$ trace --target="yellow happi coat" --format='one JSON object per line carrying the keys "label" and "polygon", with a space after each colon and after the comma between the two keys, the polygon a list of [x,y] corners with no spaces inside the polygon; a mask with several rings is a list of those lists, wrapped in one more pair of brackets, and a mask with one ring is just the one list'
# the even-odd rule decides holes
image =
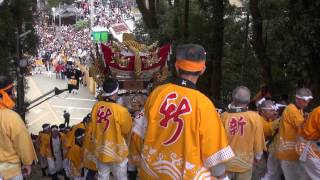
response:
{"label": "yellow happi coat", "polygon": [[75,145],[75,131],[80,128],[83,129],[85,129],[86,128],[84,123],[82,122],[81,122],[77,124],[72,127],[71,131],[67,133],[66,138],[65,148],[69,149],[70,148],[71,148],[74,143]]}
{"label": "yellow happi coat", "polygon": [[267,120],[269,119],[262,118],[263,129],[265,138],[270,138],[272,135],[274,131],[273,126],[273,121],[271,120]]}
{"label": "yellow happi coat", "polygon": [[[301,131],[301,135],[304,139],[312,142],[310,145],[309,150],[307,154],[308,157],[315,158],[319,160],[320,160],[320,150],[317,144],[315,144],[320,142],[320,106],[319,106],[311,112],[308,118]],[[307,143],[305,142],[301,142],[297,145],[296,149],[299,154],[303,154],[302,153],[305,149],[307,145]]]}
{"label": "yellow happi coat", "polygon": [[25,165],[31,165],[33,161],[37,161],[36,155],[30,135],[25,125],[19,115],[15,112],[9,109],[1,108],[0,111],[0,177],[2,176],[6,180],[16,176],[21,173],[21,163]]}
{"label": "yellow happi coat", "polygon": [[80,147],[77,143],[73,144],[67,154],[67,157],[70,161],[70,168],[72,177],[81,177],[82,173],[83,163],[83,147]]}
{"label": "yellow happi coat", "polygon": [[93,106],[92,112],[92,129],[95,152],[97,159],[98,160],[103,163],[116,162],[121,162],[127,158],[128,154],[128,148],[126,142],[127,136],[131,129],[132,123],[132,119],[130,114],[127,109],[120,105],[112,102],[100,101]]}
{"label": "yellow happi coat", "polygon": [[39,135],[39,142],[40,146],[39,150],[39,154],[44,157],[47,157],[50,152],[48,152],[48,147],[50,147],[50,134],[48,133],[40,132]]}
{"label": "yellow happi coat", "polygon": [[142,179],[200,179],[211,178],[211,174],[208,169],[233,157],[234,155],[228,144],[224,129],[216,110],[213,104],[207,97],[197,90],[191,82],[185,80],[181,80],[174,84],[172,83],[160,86],[154,90],[148,98],[146,102],[144,111],[136,116],[132,135],[130,148],[131,152],[131,159],[139,168],[139,177]]}
{"label": "yellow happi coat", "polygon": [[93,124],[91,120],[87,125],[86,129],[85,129],[84,146],[83,144],[84,152],[84,157],[83,161],[84,167],[89,169],[97,171],[96,162],[96,158],[94,152],[93,133],[92,135],[93,128]]}
{"label": "yellow happi coat", "polygon": [[299,157],[295,149],[296,144],[298,136],[298,132],[302,125],[304,121],[303,112],[303,111],[297,109],[297,107],[293,104],[289,104],[285,109],[282,115],[279,132],[280,135],[279,140],[279,146],[277,154],[277,157],[281,160],[289,160],[294,161],[299,159]]}
{"label": "yellow happi coat", "polygon": [[60,136],[61,146],[63,154],[63,159],[66,158],[67,152],[68,152],[66,148],[65,148],[67,141],[67,135],[63,132],[59,132]]}
{"label": "yellow happi coat", "polygon": [[263,152],[266,148],[263,127],[263,120],[261,116],[255,112],[251,111],[244,112],[232,113],[226,112],[222,114],[221,118],[224,124],[229,141],[230,145],[236,156],[236,157],[227,163],[227,172],[245,172],[251,169],[253,164],[254,158],[256,156],[261,156]]}
{"label": "yellow happi coat", "polygon": [[265,119],[267,118],[262,117],[264,135],[266,139],[271,138],[279,127],[279,120]]}

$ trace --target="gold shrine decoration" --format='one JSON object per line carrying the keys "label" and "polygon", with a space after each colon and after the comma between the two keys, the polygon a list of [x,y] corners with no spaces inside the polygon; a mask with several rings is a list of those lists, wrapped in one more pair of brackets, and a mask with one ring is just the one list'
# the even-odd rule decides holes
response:
{"label": "gold shrine decoration", "polygon": [[142,73],[142,63],[141,58],[138,51],[136,52],[135,53],[135,59],[134,66],[134,70],[136,77],[140,77],[140,76]]}
{"label": "gold shrine decoration", "polygon": [[[128,67],[129,63],[130,63],[130,59],[120,55],[122,50],[129,50],[133,53],[135,57],[134,62],[134,72],[136,76],[136,77],[140,77],[142,73],[142,65],[147,68],[152,66],[160,61],[160,59],[158,56],[158,50],[157,45],[158,47],[158,42],[154,42],[154,43],[148,46],[144,44],[141,44],[136,41],[132,40],[128,40],[121,43],[117,42],[113,42],[111,49],[114,54],[112,58],[112,60],[116,63],[121,67],[124,68]],[[140,56],[141,53],[147,57],[142,59]]]}
{"label": "gold shrine decoration", "polygon": [[120,58],[120,53],[118,52],[116,52],[112,58],[120,67],[125,68],[129,65],[130,59],[131,58],[125,58],[125,56],[121,56]]}

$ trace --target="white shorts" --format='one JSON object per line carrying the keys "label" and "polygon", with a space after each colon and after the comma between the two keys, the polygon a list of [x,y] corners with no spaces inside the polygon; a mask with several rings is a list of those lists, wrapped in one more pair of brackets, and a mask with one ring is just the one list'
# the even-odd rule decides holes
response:
{"label": "white shorts", "polygon": [[115,179],[120,180],[127,180],[127,164],[128,160],[127,159],[120,163],[108,163],[98,162],[97,167],[98,165],[98,180],[109,180],[110,174],[111,171]]}

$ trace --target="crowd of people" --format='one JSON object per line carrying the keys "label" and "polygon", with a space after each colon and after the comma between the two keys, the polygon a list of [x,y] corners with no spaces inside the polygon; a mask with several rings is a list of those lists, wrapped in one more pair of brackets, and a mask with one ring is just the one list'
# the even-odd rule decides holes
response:
{"label": "crowd of people", "polygon": [[[150,93],[143,107],[139,106],[130,114],[127,108],[117,102],[119,84],[117,80],[108,78],[103,83],[102,99],[93,106],[91,113],[84,117],[83,121],[71,127],[64,125],[44,124],[43,129],[38,136],[34,136],[34,146],[39,154],[38,158],[42,168],[43,176],[49,176],[56,180],[62,175],[67,179],[92,179],[107,180],[111,175],[116,179],[196,179],[204,179],[213,178],[224,180],[249,180],[253,179],[272,180],[282,179],[289,180],[320,179],[320,153],[319,148],[320,132],[319,128],[320,114],[320,108],[315,108],[309,115],[304,111],[313,98],[311,90],[304,88],[297,89],[292,103],[275,104],[270,92],[260,94],[256,102],[257,110],[250,110],[251,94],[249,89],[244,86],[236,87],[232,93],[232,101],[225,112],[219,114],[212,102],[196,88],[196,83],[205,70],[206,53],[202,46],[193,44],[187,44],[177,47],[176,56],[176,63],[177,77],[173,80],[157,87]],[[8,76],[0,75],[0,110],[1,114],[0,133],[0,155],[0,177],[7,179],[18,179],[31,174],[31,163],[37,159],[27,131],[19,116],[11,110],[14,104],[10,98],[12,94],[13,82]],[[261,177],[254,176],[263,168],[263,164],[268,165]]]}
{"label": "crowd of people", "polygon": [[[117,180],[134,179],[190,179],[249,180],[253,179],[270,180],[320,180],[320,152],[319,148],[320,136],[320,107],[316,108],[309,114],[304,111],[313,98],[311,90],[304,88],[296,89],[293,102],[281,101],[275,103],[271,93],[265,88],[252,99],[250,90],[244,86],[236,87],[232,93],[232,100],[225,112],[217,111],[213,103],[196,88],[196,83],[205,70],[206,53],[201,45],[188,44],[177,47],[175,64],[177,75],[175,79],[152,90],[144,104],[129,110],[118,101],[119,82],[114,79],[106,79],[102,85],[101,99],[92,107],[92,111],[81,122],[69,127],[70,113],[64,112],[65,124],[43,124],[41,133],[31,137],[20,116],[12,110],[15,104],[12,97],[14,90],[13,79],[0,73],[0,180],[21,180],[31,174],[32,164],[39,161],[43,176],[48,176],[55,180],[62,178],[80,180],[107,180],[112,176]],[[69,93],[78,88],[83,74],[74,62],[79,61],[85,64],[94,58],[94,46],[91,40],[89,28],[77,29],[72,25],[62,25],[60,29],[47,23],[40,23],[36,27],[40,40],[40,49],[38,57],[34,61],[34,73],[41,73],[46,70],[50,77],[53,71],[58,79],[68,79]],[[108,1],[106,5],[99,1],[95,1],[95,25],[109,28],[113,24],[122,22],[128,18],[133,18],[131,11],[132,1],[125,1],[121,4]],[[86,21],[90,19],[89,5],[88,1],[80,1],[76,6],[79,10],[79,18]],[[250,109],[253,102],[255,109]]]}
{"label": "crowd of people", "polygon": [[[61,53],[62,53],[69,59],[79,60],[83,63],[88,63],[88,59],[93,58],[94,53],[95,49],[94,43],[92,43],[90,27],[85,27],[78,29],[72,24],[63,24],[60,26],[48,23],[47,21],[46,23],[40,22],[36,27],[37,33],[40,39],[40,41],[38,57],[46,61],[58,58]],[[121,3],[117,3],[109,1],[107,4],[103,4],[102,1],[95,1],[94,6],[95,6],[94,21],[94,26],[98,26],[108,28],[113,24],[119,23],[123,23],[125,19],[132,19],[133,17],[131,10],[133,6],[133,1],[125,1]],[[79,13],[77,16],[79,19],[88,22],[90,21],[90,14],[88,8],[89,6],[87,1],[80,1],[75,7]]]}
{"label": "crowd of people", "polygon": [[[90,65],[95,58],[96,60],[96,50],[91,38],[91,32],[89,27],[85,27],[78,29],[73,24],[63,24],[59,26],[45,20],[36,25],[36,30],[39,37],[39,49],[38,56],[33,59],[31,66],[34,73],[43,73],[45,70],[50,78],[55,73],[57,78],[64,80],[66,76],[71,83],[73,78],[77,81],[75,90],[79,88],[79,81],[83,80],[84,72],[80,72],[81,76],[79,76],[79,64],[86,65]],[[133,18],[131,11],[133,5],[133,1],[124,1],[121,3],[109,1],[105,4],[98,0],[94,2],[95,10],[94,21],[95,19],[94,26],[99,26],[109,28],[112,24],[124,22],[125,19]],[[77,1],[77,3],[73,5],[80,14],[77,14],[78,20],[83,20],[89,22],[90,18],[89,5],[88,1],[82,0],[84,1]],[[76,76],[70,74],[75,71]],[[77,66],[75,62],[79,62]],[[69,89],[71,84],[69,83]]]}

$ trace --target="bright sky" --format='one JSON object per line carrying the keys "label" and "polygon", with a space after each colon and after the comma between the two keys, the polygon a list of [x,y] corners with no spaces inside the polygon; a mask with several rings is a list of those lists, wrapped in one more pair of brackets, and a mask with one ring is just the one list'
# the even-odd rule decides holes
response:
{"label": "bright sky", "polygon": [[244,1],[240,0],[229,0],[230,4],[234,5],[238,7],[242,7],[243,6],[242,3]]}

